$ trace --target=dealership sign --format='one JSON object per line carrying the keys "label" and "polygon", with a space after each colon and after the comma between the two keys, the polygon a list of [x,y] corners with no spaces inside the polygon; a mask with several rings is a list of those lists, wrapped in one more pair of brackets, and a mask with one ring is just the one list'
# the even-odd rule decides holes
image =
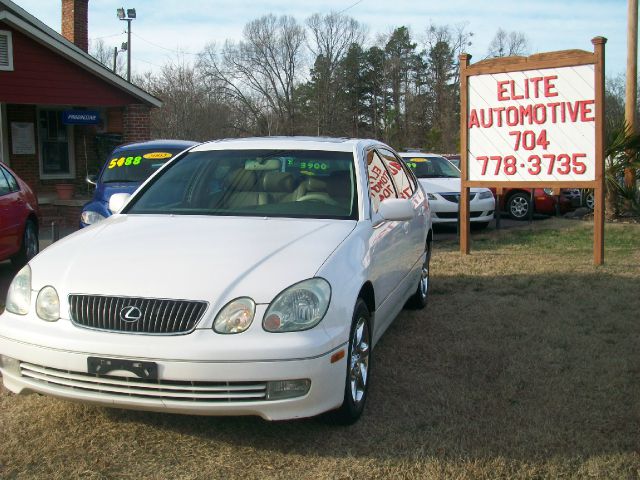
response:
{"label": "dealership sign", "polygon": [[526,181],[543,181],[551,183],[558,181],[595,181],[595,117],[594,64],[581,66],[534,70],[473,76],[469,78],[469,115],[468,119],[469,141],[469,180]]}
{"label": "dealership sign", "polygon": [[594,213],[594,264],[603,263],[604,187],[603,175],[604,165],[604,129],[603,122],[604,100],[604,38],[597,37],[592,40],[594,52],[575,50],[537,54],[529,57],[509,57],[486,60],[470,65],[470,55],[460,55],[461,109],[461,154],[462,186],[460,206],[461,232],[461,253],[469,253],[469,187],[495,187],[499,193],[504,188],[585,188],[594,189],[595,206]]}

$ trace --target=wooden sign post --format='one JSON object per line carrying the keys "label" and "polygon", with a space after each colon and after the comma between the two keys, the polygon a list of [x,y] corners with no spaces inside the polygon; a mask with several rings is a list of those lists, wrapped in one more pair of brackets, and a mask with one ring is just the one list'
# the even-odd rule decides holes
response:
{"label": "wooden sign post", "polygon": [[597,37],[592,40],[594,52],[571,50],[538,54],[527,57],[509,57],[486,60],[470,65],[470,54],[460,55],[461,109],[461,164],[462,178],[460,204],[460,250],[463,255],[470,252],[469,187],[519,188],[590,188],[594,190],[594,264],[601,265],[604,261],[604,52],[605,38]]}

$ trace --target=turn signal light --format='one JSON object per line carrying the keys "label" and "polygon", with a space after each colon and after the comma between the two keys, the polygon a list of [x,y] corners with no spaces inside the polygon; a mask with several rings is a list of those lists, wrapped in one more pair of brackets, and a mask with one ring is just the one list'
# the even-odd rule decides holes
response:
{"label": "turn signal light", "polygon": [[341,359],[345,357],[345,353],[344,349],[337,352],[332,355],[330,360],[332,364],[337,362],[341,360]]}

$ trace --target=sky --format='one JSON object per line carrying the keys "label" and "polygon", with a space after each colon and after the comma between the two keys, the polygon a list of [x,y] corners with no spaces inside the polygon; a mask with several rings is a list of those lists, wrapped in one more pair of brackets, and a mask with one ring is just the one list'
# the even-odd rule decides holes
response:
{"label": "sky", "polygon": [[[606,75],[615,76],[625,73],[626,51],[627,2],[623,0],[512,0],[450,0],[438,2],[431,0],[325,0],[321,2],[282,0],[256,0],[249,2],[234,0],[132,0],[129,4],[110,0],[89,0],[89,41],[101,39],[110,49],[126,41],[126,23],[117,19],[116,8],[136,8],[137,17],[132,26],[132,61],[134,74],[158,70],[165,62],[182,58],[189,61],[210,42],[220,45],[227,39],[240,41],[245,23],[269,13],[291,15],[301,22],[314,13],[344,12],[368,27],[368,43],[373,44],[378,34],[386,34],[400,26],[409,26],[413,37],[419,44],[429,24],[444,25],[466,24],[467,30],[473,33],[472,43],[466,51],[472,55],[471,63],[485,58],[489,44],[498,29],[522,32],[527,36],[532,53],[569,49],[594,50],[590,40],[596,36],[606,36]],[[55,30],[60,32],[61,0],[13,0],[20,6]]]}

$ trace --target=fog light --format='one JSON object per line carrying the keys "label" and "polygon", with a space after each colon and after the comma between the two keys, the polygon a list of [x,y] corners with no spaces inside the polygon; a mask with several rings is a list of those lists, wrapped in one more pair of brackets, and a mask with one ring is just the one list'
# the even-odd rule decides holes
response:
{"label": "fog light", "polygon": [[292,380],[272,381],[267,383],[267,400],[276,400],[292,398],[303,396],[307,394],[310,388],[311,381],[308,379],[301,379],[297,380]]}
{"label": "fog light", "polygon": [[4,355],[0,355],[0,367],[8,373],[19,376],[20,374],[20,364],[19,360]]}

